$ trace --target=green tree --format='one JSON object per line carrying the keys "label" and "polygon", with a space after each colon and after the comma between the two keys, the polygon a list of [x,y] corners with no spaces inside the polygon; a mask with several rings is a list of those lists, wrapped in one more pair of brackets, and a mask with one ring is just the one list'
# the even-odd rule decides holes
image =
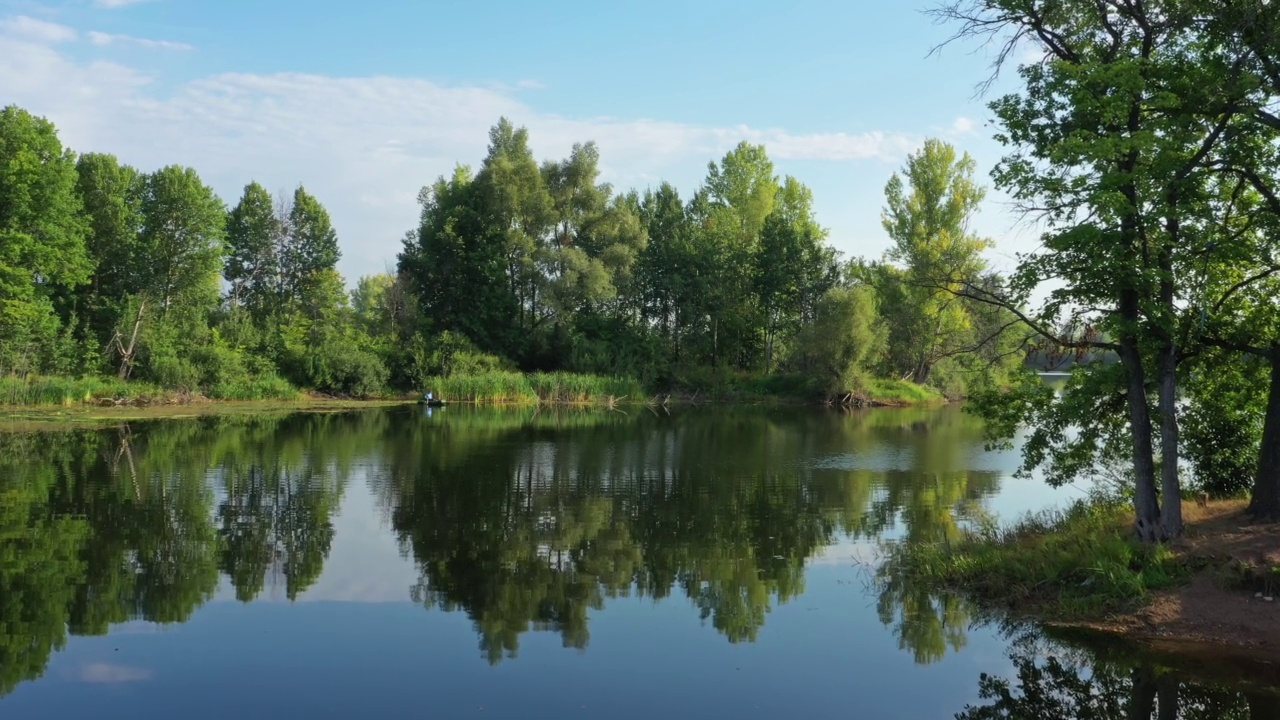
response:
{"label": "green tree", "polygon": [[209,314],[217,307],[224,249],[225,210],[221,201],[200,179],[194,170],[171,165],[147,176],[143,183],[140,211],[142,222],[136,253],[132,260],[133,272],[138,281],[138,292],[130,299],[113,339],[121,379],[129,377],[139,358],[146,357],[148,374],[166,386],[193,387],[199,382],[199,371],[190,364],[194,349],[209,342]]}
{"label": "green tree", "polygon": [[[1175,537],[1182,532],[1177,388],[1180,364],[1190,350],[1185,280],[1220,239],[1224,248],[1234,243],[1219,235],[1215,157],[1232,144],[1223,142],[1242,110],[1257,105],[1258,82],[1244,73],[1250,52],[1241,44],[1209,42],[1196,2],[1159,8],[1145,3],[1048,2],[1012,0],[949,3],[937,12],[960,23],[960,36],[1008,32],[1001,60],[1023,41],[1045,53],[1046,61],[1021,66],[1022,90],[991,103],[1001,129],[998,137],[1011,151],[995,170],[996,184],[1045,222],[1044,250],[1023,258],[1012,283],[998,291],[974,291],[972,295],[1019,312],[1033,288],[1052,278],[1056,285],[1038,310],[1023,316],[1049,342],[1064,348],[1110,350],[1119,354],[1121,374],[1096,364],[1082,371],[1096,375],[1069,390],[1123,398],[1127,426],[1119,430],[1108,416],[1081,415],[1074,422],[1093,429],[1067,437],[1038,437],[1026,445],[1039,457],[1074,465],[1117,445],[1110,434],[1124,432],[1131,457],[1137,534],[1149,541]],[[1040,395],[1040,401],[1026,404],[1032,426],[1060,424],[1046,419],[1070,407],[1098,410],[1086,397]]]}
{"label": "green tree", "polygon": [[891,306],[889,356],[894,372],[921,384],[928,382],[935,368],[942,361],[968,351],[975,343],[973,318],[958,293],[964,283],[978,277],[986,266],[980,255],[991,243],[973,234],[969,227],[986,193],[973,179],[976,163],[966,154],[959,156],[951,145],[931,138],[919,152],[909,156],[901,175],[895,174],[885,188],[886,204],[882,217],[883,226],[894,243],[886,258],[906,269],[902,274],[889,273],[881,275],[882,295]]}
{"label": "green tree", "polygon": [[230,287],[230,301],[232,308],[247,307],[253,316],[260,319],[277,307],[277,281],[280,271],[280,262],[276,241],[282,234],[271,196],[260,184],[253,182],[246,186],[240,200],[228,215],[226,233],[228,252],[223,274]]}
{"label": "green tree", "polygon": [[764,371],[774,370],[776,352],[779,343],[784,348],[805,323],[813,323],[819,299],[837,281],[838,269],[835,252],[825,245],[826,231],[816,223],[812,210],[812,192],[792,176],[787,176],[778,194],[776,207],[765,220],[754,260],[753,277],[754,289],[758,296],[764,336]]}
{"label": "green tree", "polygon": [[306,305],[314,301],[308,296],[326,283],[323,274],[334,270],[341,255],[336,234],[327,211],[319,201],[300,185],[295,191],[288,209],[288,220],[285,224],[284,245],[277,250],[279,266],[279,285],[278,296],[283,307],[292,307],[296,304]]}
{"label": "green tree", "polygon": [[870,368],[884,346],[886,331],[877,314],[875,292],[871,287],[863,285],[849,288],[833,288],[827,291],[818,302],[814,321],[800,331],[791,361],[792,366],[812,378],[821,392],[828,396],[865,390]]}
{"label": "green tree", "polygon": [[53,124],[12,105],[0,110],[0,374],[37,372],[55,363],[49,353],[56,348],[61,323],[54,311],[53,296],[59,289],[70,289],[88,280],[92,266],[85,249],[85,237],[89,229],[82,212],[82,203],[76,190],[77,176],[74,154],[62,147]]}
{"label": "green tree", "polygon": [[140,206],[143,176],[130,166],[120,164],[114,156],[102,154],[84,154],[77,161],[77,191],[89,222],[90,231],[86,239],[86,248],[95,268],[89,282],[78,290],[77,310],[84,325],[87,337],[99,348],[105,347],[110,341],[127,307],[126,299],[141,290],[135,267],[137,261],[141,216]]}
{"label": "green tree", "polygon": [[489,353],[506,349],[512,319],[519,313],[516,296],[510,290],[506,249],[488,231],[480,209],[476,185],[468,168],[459,166],[450,179],[441,178],[418,195],[422,208],[420,226],[407,235],[399,259],[399,272],[408,279],[410,291],[416,296],[426,330],[435,333],[447,331],[461,332]]}

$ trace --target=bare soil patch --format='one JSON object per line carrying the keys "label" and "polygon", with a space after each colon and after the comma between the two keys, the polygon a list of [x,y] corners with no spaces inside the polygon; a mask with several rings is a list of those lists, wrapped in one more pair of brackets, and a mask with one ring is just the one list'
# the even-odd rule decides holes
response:
{"label": "bare soil patch", "polygon": [[1149,603],[1137,611],[1081,626],[1129,637],[1160,649],[1218,656],[1225,662],[1244,658],[1273,661],[1280,658],[1280,639],[1280,525],[1253,523],[1244,513],[1245,502],[1217,502],[1204,507],[1188,503],[1184,508],[1187,525],[1187,535],[1172,546],[1195,572],[1190,584],[1156,594]]}

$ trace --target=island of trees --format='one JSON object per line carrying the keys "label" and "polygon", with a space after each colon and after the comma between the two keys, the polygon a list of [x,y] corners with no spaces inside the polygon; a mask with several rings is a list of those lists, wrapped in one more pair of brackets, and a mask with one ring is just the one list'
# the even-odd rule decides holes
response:
{"label": "island of trees", "polygon": [[172,166],[145,173],[102,153],[75,154],[62,146],[52,124],[15,106],[0,112],[0,352],[1,402],[62,402],[85,395],[136,393],[141,386],[244,399],[289,396],[298,388],[353,398],[427,388],[451,377],[483,378],[517,370],[628,378],[647,392],[697,392],[736,387],[800,397],[866,397],[869,393],[959,395],[1016,365],[1014,343],[982,342],[1009,318],[1003,310],[921,282],[945,269],[984,277],[983,250],[990,244],[967,227],[983,196],[973,161],[942,142],[929,141],[888,184],[884,224],[894,246],[884,259],[842,261],[813,214],[811,191],[794,177],[778,177],[764,147],[743,143],[709,166],[704,184],[685,198],[670,184],[621,194],[599,179],[599,153],[593,143],[575,145],[567,159],[537,162],[526,131],[503,119],[491,130],[488,153],[476,171],[462,165],[420,192],[421,223],[406,234],[394,272],[361,277],[350,292],[337,270],[339,238],[322,203],[303,187],[275,196],[252,181],[230,208],[189,168]]}

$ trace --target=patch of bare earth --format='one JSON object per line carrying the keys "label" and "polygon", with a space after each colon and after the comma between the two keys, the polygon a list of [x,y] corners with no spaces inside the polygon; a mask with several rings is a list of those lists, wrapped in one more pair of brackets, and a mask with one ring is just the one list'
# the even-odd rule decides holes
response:
{"label": "patch of bare earth", "polygon": [[1228,661],[1231,657],[1274,660],[1280,650],[1280,571],[1272,571],[1280,566],[1280,525],[1252,523],[1244,513],[1244,502],[1223,502],[1204,507],[1190,504],[1183,507],[1188,532],[1172,546],[1194,570],[1193,580],[1183,587],[1159,593],[1139,611],[1088,625],[1095,629],[1118,633],[1161,649],[1211,651]]}

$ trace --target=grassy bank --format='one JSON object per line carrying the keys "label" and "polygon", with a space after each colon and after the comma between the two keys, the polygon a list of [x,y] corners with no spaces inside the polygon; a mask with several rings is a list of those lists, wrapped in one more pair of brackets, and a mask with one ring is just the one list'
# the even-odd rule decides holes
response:
{"label": "grassy bank", "polygon": [[889,406],[906,406],[944,403],[948,400],[936,389],[903,380],[881,379],[870,379],[861,393],[860,400],[863,404]]}
{"label": "grassy bank", "polygon": [[949,545],[892,545],[876,576],[883,589],[905,586],[917,591],[960,594],[974,602],[981,610],[1009,612],[1057,627],[1100,632],[1171,652],[1204,654],[1206,649],[1243,657],[1272,656],[1280,649],[1280,625],[1275,621],[1280,591],[1280,525],[1252,523],[1245,515],[1245,500],[1183,504],[1185,536],[1165,545],[1147,546],[1132,539],[1132,510],[1127,504],[1079,503],[1064,511],[1037,515],[1006,529],[982,528]]}
{"label": "grassy bank", "polygon": [[826,403],[862,406],[892,406],[899,407],[945,403],[947,399],[936,389],[901,380],[871,378],[866,380],[861,388],[835,393],[829,393],[816,386],[813,378],[802,374],[786,373],[765,374],[726,370],[714,371],[700,369],[677,377],[672,384],[674,397],[685,400],[731,403],[784,402],[807,403]]}
{"label": "grassy bank", "polygon": [[[646,389],[632,378],[568,373],[525,373],[501,371],[428,378],[421,391],[430,391],[449,401],[485,405],[525,405],[606,406],[621,403],[645,403],[658,396],[669,402],[759,403],[764,402],[820,403],[824,401],[867,406],[907,406],[943,403],[946,399],[934,389],[904,381],[872,379],[861,389],[831,398],[814,389],[810,378],[793,374],[760,374],[725,370],[676,379],[670,391],[658,392]],[[75,378],[35,376],[0,378],[0,407],[57,407],[125,405],[136,406],[188,404],[205,401],[292,401],[305,398],[304,394],[277,375],[268,374],[216,384],[196,391],[169,389],[146,383],[98,377]]]}
{"label": "grassy bank", "polygon": [[0,377],[0,406],[21,407],[36,407],[88,405],[149,405],[182,403],[201,398],[232,401],[291,400],[301,397],[299,391],[280,377],[272,374],[228,383],[215,384],[201,393],[163,388],[146,383],[119,380],[115,378],[86,377],[79,378],[35,376],[18,377],[10,376]]}
{"label": "grassy bank", "polygon": [[960,593],[981,605],[1003,607],[1023,613],[1069,621],[1093,620],[1139,608],[1157,591],[1188,582],[1191,572],[1181,556],[1168,545],[1143,545],[1131,533],[1132,509],[1127,505],[1109,503],[1093,504],[1081,501],[1066,510],[1038,514],[1003,529],[991,524],[973,531],[954,544],[893,544],[877,574],[882,583],[904,583],[917,588]]}
{"label": "grassy bank", "polygon": [[904,381],[871,379],[863,389],[829,398],[815,388],[808,377],[792,374],[760,374],[725,370],[682,376],[673,381],[669,390],[659,391],[647,389],[631,378],[565,373],[492,372],[479,374],[458,374],[427,379],[423,391],[430,391],[448,401],[486,405],[608,405],[620,403],[644,403],[659,397],[663,402],[684,403],[754,403],[769,402],[818,403],[828,401],[867,406],[908,406],[941,403],[947,400],[936,390]]}
{"label": "grassy bank", "polygon": [[423,388],[448,401],[486,405],[609,405],[622,402],[644,402],[647,397],[637,381],[633,379],[568,373],[540,373],[491,372],[481,374],[428,378]]}

